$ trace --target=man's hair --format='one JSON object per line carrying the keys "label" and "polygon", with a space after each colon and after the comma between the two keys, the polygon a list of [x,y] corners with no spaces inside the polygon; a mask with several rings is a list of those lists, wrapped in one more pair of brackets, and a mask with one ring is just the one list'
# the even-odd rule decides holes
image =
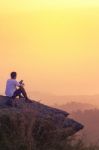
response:
{"label": "man's hair", "polygon": [[14,79],[17,75],[17,73],[15,72],[11,72],[11,78]]}

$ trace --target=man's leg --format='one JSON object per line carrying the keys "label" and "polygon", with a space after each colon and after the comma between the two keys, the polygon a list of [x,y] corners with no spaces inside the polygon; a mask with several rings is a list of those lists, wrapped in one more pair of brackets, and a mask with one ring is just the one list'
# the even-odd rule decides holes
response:
{"label": "man's leg", "polygon": [[25,98],[27,101],[28,99],[28,97],[26,92],[24,88],[25,87],[21,87],[19,88],[22,94]]}
{"label": "man's leg", "polygon": [[25,97],[26,102],[31,103],[32,103],[32,101],[28,99],[27,93],[26,92],[24,88],[25,87],[20,87],[22,95]]}
{"label": "man's leg", "polygon": [[23,95],[26,101],[27,102],[32,103],[32,101],[28,99],[27,93],[26,92],[24,88],[22,87],[21,87],[17,90],[16,90],[12,98],[14,99],[15,98],[18,96],[20,97],[21,93]]}
{"label": "man's leg", "polygon": [[14,100],[18,95],[20,98],[21,93],[21,89],[19,89],[21,88],[17,89],[14,93],[12,97]]}

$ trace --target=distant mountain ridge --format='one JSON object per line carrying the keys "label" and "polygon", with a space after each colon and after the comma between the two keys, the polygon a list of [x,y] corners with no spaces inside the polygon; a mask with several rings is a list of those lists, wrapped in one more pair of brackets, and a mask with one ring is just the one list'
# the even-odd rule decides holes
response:
{"label": "distant mountain ridge", "polygon": [[88,110],[82,111],[73,112],[71,115],[72,117],[81,122],[85,125],[84,131],[83,129],[82,134],[83,136],[84,134],[83,139],[84,141],[89,143],[98,144],[99,146],[99,109],[92,109]]}
{"label": "distant mountain ridge", "polygon": [[99,95],[64,95],[62,96],[58,95],[60,96],[56,95],[47,93],[37,92],[39,91],[35,91],[31,92],[28,93],[30,93],[30,97],[32,97],[32,98],[40,101],[48,105],[53,106],[55,104],[60,105],[65,104],[71,102],[85,103],[93,105],[95,107],[99,108]]}
{"label": "distant mountain ridge", "polygon": [[58,106],[57,104],[56,107],[61,109],[65,111],[71,112],[75,112],[79,110],[82,111],[93,109],[96,107],[90,104],[77,102],[69,102],[71,103],[67,103],[63,105]]}

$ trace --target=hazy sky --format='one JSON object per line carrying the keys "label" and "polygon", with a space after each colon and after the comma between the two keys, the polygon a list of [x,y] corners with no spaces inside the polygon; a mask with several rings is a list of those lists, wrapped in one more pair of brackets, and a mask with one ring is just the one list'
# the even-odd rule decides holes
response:
{"label": "hazy sky", "polygon": [[35,0],[37,1],[29,0],[5,0],[0,2],[0,80],[0,90],[4,92],[5,81],[9,76],[9,72],[16,70],[19,74],[18,79],[25,79],[27,89],[31,91],[38,91],[59,94],[99,94],[99,0],[68,0],[70,1],[62,0]]}
{"label": "hazy sky", "polygon": [[28,11],[42,7],[44,8],[45,7],[53,7],[54,5],[54,9],[56,7],[60,8],[61,7],[74,7],[76,6],[81,7],[85,6],[84,7],[88,6],[86,7],[95,6],[99,6],[99,0],[68,0],[70,1],[66,0],[35,0],[37,1],[31,0],[13,0],[15,1],[11,0],[3,0],[5,1],[0,1],[0,7],[1,11],[14,11],[18,10],[19,11],[28,10]]}

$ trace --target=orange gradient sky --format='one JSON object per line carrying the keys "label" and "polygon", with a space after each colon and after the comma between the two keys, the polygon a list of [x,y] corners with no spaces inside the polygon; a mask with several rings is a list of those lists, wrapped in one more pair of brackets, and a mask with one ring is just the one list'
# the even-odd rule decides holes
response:
{"label": "orange gradient sky", "polygon": [[54,93],[58,95],[89,94],[99,94],[99,0],[69,0],[69,2],[66,0],[35,0],[37,1],[30,0],[6,0],[4,1],[0,1],[0,91],[4,92],[5,83],[7,78],[9,77],[9,73],[15,69],[18,73],[18,80],[22,79],[25,81],[28,91],[37,91],[49,93]]}

